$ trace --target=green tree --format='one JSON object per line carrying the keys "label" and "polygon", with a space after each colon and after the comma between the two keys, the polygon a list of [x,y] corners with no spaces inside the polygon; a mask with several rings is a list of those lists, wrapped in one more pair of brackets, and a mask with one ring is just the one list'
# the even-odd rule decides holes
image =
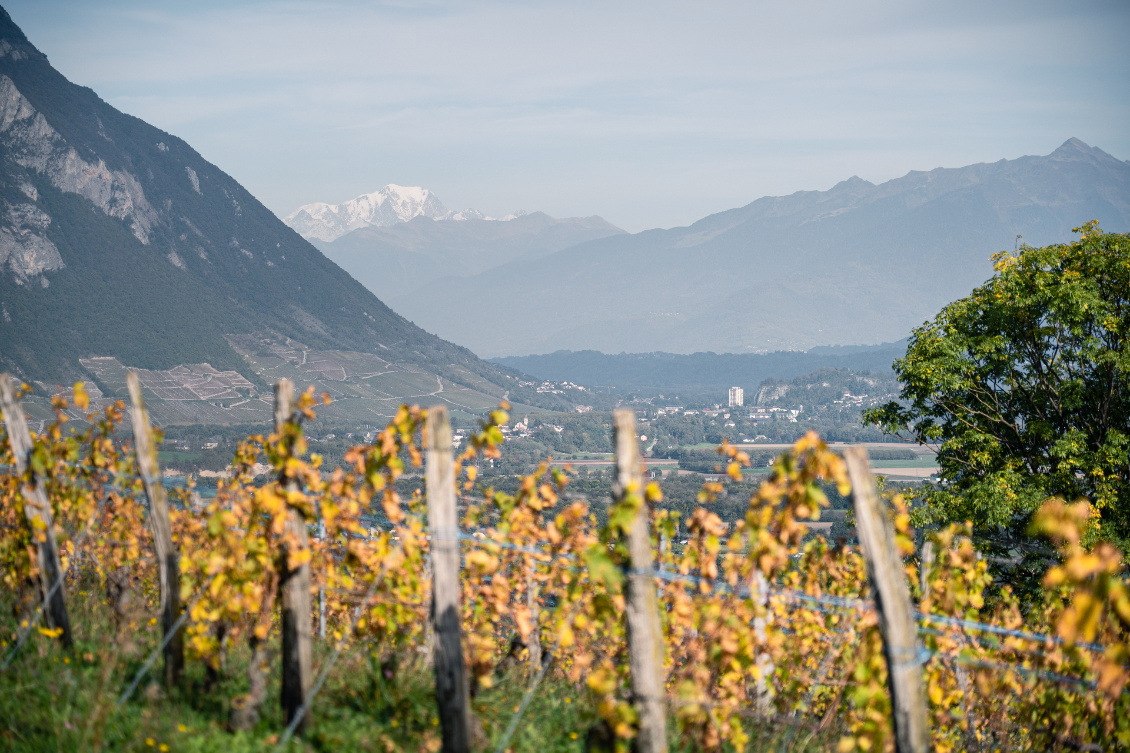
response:
{"label": "green tree", "polygon": [[1041,553],[1041,545],[1027,534],[1032,514],[1047,497],[1088,498],[1098,512],[1088,536],[1112,541],[1126,552],[1130,543],[1130,397],[1130,235],[1103,233],[1094,221],[1074,230],[1082,235],[1076,242],[995,255],[995,275],[969,296],[947,305],[935,319],[914,330],[906,355],[893,365],[901,383],[901,400],[865,412],[865,420],[890,432],[939,445],[940,485],[925,492],[925,506],[918,511],[923,523],[972,520],[979,543],[999,556],[1024,557]]}

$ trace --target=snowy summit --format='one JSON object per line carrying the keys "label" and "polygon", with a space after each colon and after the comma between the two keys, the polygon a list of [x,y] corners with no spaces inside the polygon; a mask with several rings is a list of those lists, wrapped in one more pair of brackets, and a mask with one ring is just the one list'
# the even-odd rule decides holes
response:
{"label": "snowy summit", "polygon": [[[376,191],[362,195],[340,204],[330,204],[319,202],[303,205],[282,220],[306,239],[330,242],[356,229],[372,226],[389,226],[408,221],[421,216],[436,220],[493,220],[474,209],[449,211],[430,190],[420,187],[407,187],[390,184]],[[513,219],[516,215],[509,215],[501,220]]]}

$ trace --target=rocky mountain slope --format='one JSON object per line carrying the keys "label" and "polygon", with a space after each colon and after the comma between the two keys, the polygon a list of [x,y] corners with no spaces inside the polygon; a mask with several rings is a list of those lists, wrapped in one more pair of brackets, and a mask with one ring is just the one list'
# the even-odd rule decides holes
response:
{"label": "rocky mountain slope", "polygon": [[[411,293],[385,299],[408,318],[487,357],[591,349],[607,352],[744,352],[898,340],[949,301],[966,294],[991,274],[990,254],[1014,247],[1017,234],[1034,246],[1071,239],[1071,228],[1096,218],[1107,231],[1130,231],[1130,164],[1072,138],[1050,154],[927,172],[916,171],[878,186],[854,177],[826,191],[803,191],[788,196],[762,198],[746,206],[710,216],[690,226],[593,240],[539,259],[521,259],[469,278],[453,278],[428,286],[433,300],[426,304]],[[506,306],[461,309],[467,290],[508,290]]]}
{"label": "rocky mountain slope", "polygon": [[[455,409],[482,410],[507,393],[518,402],[526,397],[506,371],[420,329],[396,313],[277,218],[242,187],[180,139],[114,109],[89,89],[69,83],[26,38],[6,12],[0,9],[0,367],[46,386],[81,379],[93,380],[108,400],[121,392],[121,368],[145,368],[152,397],[190,408],[179,419],[244,420],[229,404],[257,407],[273,379],[284,374],[328,390],[376,415],[403,399],[449,400]],[[157,383],[169,388],[160,395],[152,389]]]}

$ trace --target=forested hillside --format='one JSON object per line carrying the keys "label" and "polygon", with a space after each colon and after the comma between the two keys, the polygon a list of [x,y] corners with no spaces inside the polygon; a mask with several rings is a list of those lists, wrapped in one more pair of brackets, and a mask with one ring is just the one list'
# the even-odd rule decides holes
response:
{"label": "forested hillside", "polygon": [[644,394],[677,393],[700,400],[711,394],[725,396],[729,387],[741,386],[750,401],[764,379],[790,379],[823,368],[884,372],[889,371],[893,362],[905,353],[906,344],[905,340],[876,346],[836,347],[819,347],[806,351],[781,351],[749,354],[696,352],[689,355],[659,352],[607,354],[594,351],[561,351],[540,355],[500,357],[491,361],[537,377],[558,382],[568,381],[589,386],[613,389],[623,393],[638,391]]}

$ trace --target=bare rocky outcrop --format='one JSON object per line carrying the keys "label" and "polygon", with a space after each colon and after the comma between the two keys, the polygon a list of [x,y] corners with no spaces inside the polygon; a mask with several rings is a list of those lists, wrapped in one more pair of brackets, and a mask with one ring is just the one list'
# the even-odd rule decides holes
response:
{"label": "bare rocky outcrop", "polygon": [[201,194],[199,179],[197,173],[190,166],[185,166],[185,170],[193,189],[197,194]]}
{"label": "bare rocky outcrop", "polygon": [[27,53],[15,47],[6,39],[0,39],[0,58],[6,57],[10,56],[13,61],[18,61],[27,59]]}
{"label": "bare rocky outcrop", "polygon": [[33,204],[8,205],[3,215],[4,227],[0,227],[0,269],[8,267],[18,284],[25,284],[37,277],[45,283],[47,279],[40,276],[45,272],[62,268],[64,264],[56,245],[46,237],[45,232],[51,221],[49,216]]}
{"label": "bare rocky outcrop", "polygon": [[78,194],[88,199],[109,216],[129,221],[134,236],[144,244],[148,244],[151,229],[158,221],[158,215],[148,201],[137,178],[125,170],[110,170],[101,159],[96,163],[86,162],[54,129],[20,92],[8,76],[0,75],[0,142],[15,163],[44,175],[60,190]]}

